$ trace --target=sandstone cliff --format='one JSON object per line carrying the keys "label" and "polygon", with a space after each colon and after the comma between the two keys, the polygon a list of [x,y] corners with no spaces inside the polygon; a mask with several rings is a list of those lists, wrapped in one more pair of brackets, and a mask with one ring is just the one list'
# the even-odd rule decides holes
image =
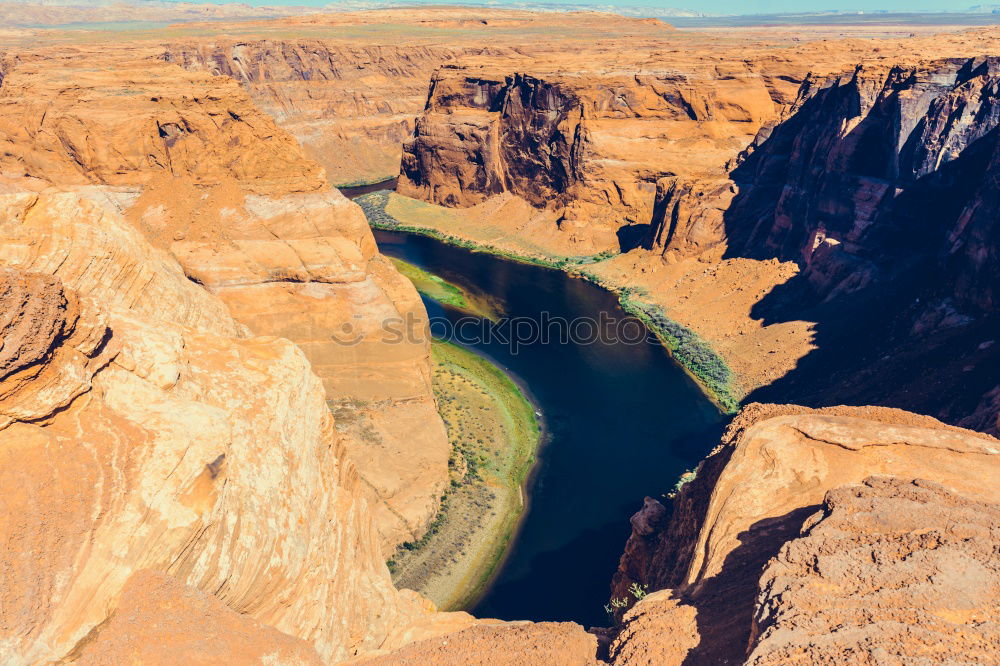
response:
{"label": "sandstone cliff", "polygon": [[994,58],[960,59],[901,66],[863,65],[841,76],[806,79],[791,110],[759,134],[728,175],[733,183],[720,194],[709,190],[716,183],[698,184],[702,189],[663,187],[658,198],[675,206],[692,199],[704,199],[712,209],[726,212],[707,221],[700,219],[701,209],[685,214],[672,207],[654,231],[654,246],[682,255],[700,251],[707,245],[724,243],[732,255],[800,260],[806,268],[804,277],[823,299],[861,289],[881,277],[901,273],[902,255],[919,253],[911,262],[950,271],[937,281],[955,285],[960,303],[988,309],[994,300],[996,262],[990,262],[992,231],[981,218],[991,196],[996,110],[997,63]]}
{"label": "sandstone cliff", "polygon": [[[327,660],[381,643],[391,626],[420,609],[414,601],[399,603],[383,566],[357,474],[335,432],[322,388],[302,353],[291,343],[275,338],[236,338],[219,329],[241,330],[227,315],[203,327],[185,311],[186,302],[213,300],[185,277],[175,262],[145,245],[119,214],[71,194],[5,197],[4,234],[28,231],[31,239],[3,243],[5,268],[2,277],[4,361],[0,391],[0,471],[6,491],[3,521],[3,662],[32,663],[59,660],[101,640],[100,629],[118,604],[127,581],[144,568],[167,573],[175,584],[211,593],[231,609],[309,642]],[[107,240],[107,253],[94,259],[79,243],[88,233]],[[49,226],[49,247],[39,243],[38,222],[68,212],[68,224]]]}
{"label": "sandstone cliff", "polygon": [[[414,288],[379,255],[362,212],[327,184],[321,167],[307,159],[293,139],[256,108],[232,80],[180,69],[128,49],[107,53],[56,49],[22,54],[0,86],[2,170],[20,188],[40,189],[49,184],[108,194],[147,240],[178,261],[185,276],[203,286],[204,297],[186,305],[192,316],[212,321],[225,307],[254,333],[286,337],[301,346],[325,385],[328,401],[363,405],[363,434],[350,437],[350,455],[358,462],[375,509],[386,553],[397,543],[418,537],[433,517],[446,481],[449,449],[443,425],[437,415],[430,385],[428,340],[424,334],[426,316]],[[408,323],[412,334],[398,344],[389,344],[381,327],[390,319]],[[64,210],[33,217],[46,225],[67,223]],[[106,71],[80,66],[87,56],[105,58]],[[203,306],[208,290],[222,301]],[[74,252],[88,252],[86,239]]]}
{"label": "sandstone cliff", "polygon": [[[996,413],[988,396],[998,388],[989,368],[996,365],[995,306],[1000,279],[996,217],[997,183],[998,63],[991,57],[894,66],[863,65],[841,76],[807,79],[787,115],[762,131],[732,169],[727,180],[660,183],[651,246],[670,260],[709,254],[797,262],[802,272],[757,304],[756,315],[774,321],[803,317],[817,322],[819,350],[781,383],[755,397],[772,398],[795,394],[800,401],[886,402],[881,382],[890,381],[897,387],[889,403],[931,413],[996,432]],[[933,375],[918,369],[933,366]]]}
{"label": "sandstone cliff", "polygon": [[821,510],[807,520],[802,536],[786,544],[762,573],[747,664],[813,664],[821,661],[873,663],[917,659],[935,663],[959,661],[988,664],[1000,651],[1000,635],[995,631],[1000,580],[995,550],[1000,533],[1000,505],[965,498],[929,481],[873,478],[858,486],[840,488],[826,494]]}
{"label": "sandstone cliff", "polygon": [[678,196],[704,198],[705,179],[725,179],[727,163],[747,147],[761,127],[777,119],[796,99],[798,86],[810,76],[826,76],[863,59],[882,62],[917,52],[971,54],[988,48],[990,32],[927,39],[886,41],[873,50],[870,43],[844,39],[837,44],[816,40],[789,47],[780,34],[736,44],[703,36],[699,43],[675,43],[673,34],[621,44],[613,51],[601,43],[558,55],[537,47],[520,50],[521,58],[502,66],[481,57],[443,66],[433,77],[425,108],[404,148],[399,192],[446,206],[471,206],[506,191],[538,207],[557,211],[553,219],[564,233],[552,249],[561,254],[592,254],[609,249],[633,249],[651,221],[656,228],[671,221]]}
{"label": "sandstone cliff", "polygon": [[[218,658],[299,663],[327,663],[469,625],[469,616],[430,615],[429,603],[393,588],[384,563],[386,548],[420,532],[433,515],[446,475],[448,446],[429,391],[427,341],[415,338],[393,348],[370,336],[384,316],[426,318],[414,289],[379,255],[360,211],[327,185],[322,171],[228,79],[188,73],[129,48],[104,53],[69,48],[20,53],[6,61],[0,93],[0,172],[0,451],[7,503],[0,517],[4,541],[0,662],[35,663],[66,659],[105,664],[140,659],[150,663],[216,663]],[[367,401],[368,439],[333,419],[329,400]],[[361,342],[345,354],[329,337],[345,323],[357,327]]]}
{"label": "sandstone cliff", "polygon": [[485,47],[440,45],[416,46],[345,44],[323,40],[220,39],[210,43],[191,41],[165,45],[162,58],[186,68],[232,77],[249,93],[255,104],[300,141],[307,155],[324,167],[331,182],[337,185],[392,177],[398,170],[401,143],[412,133],[414,116],[419,112],[426,96],[427,81],[435,68],[470,55],[506,56],[502,50]]}
{"label": "sandstone cliff", "polygon": [[[283,20],[199,25],[199,38],[171,41],[164,46],[160,57],[189,69],[198,69],[235,78],[257,104],[300,141],[309,157],[323,166],[333,184],[346,184],[391,178],[398,173],[402,142],[413,132],[414,119],[424,108],[430,75],[438,68],[460,66],[473,61],[515,62],[586,46],[603,51],[613,48],[609,40],[645,41],[671,34],[673,29],[662,22],[586,12],[562,12],[558,16],[536,12],[480,7],[423,7],[419,9],[388,9],[366,12],[336,12]],[[211,41],[200,38],[205,32],[215,35]]]}
{"label": "sandstone cliff", "polygon": [[[786,616],[798,617],[797,600],[757,597],[757,581],[767,565],[772,571],[781,564],[766,564],[799,532],[821,504],[828,490],[859,483],[872,474],[934,481],[971,500],[996,504],[1000,499],[994,479],[1000,478],[1000,441],[897,410],[841,407],[812,411],[800,407],[751,405],[732,423],[722,445],[700,465],[695,479],[686,484],[666,508],[651,499],[633,521],[633,531],[613,584],[613,597],[631,599],[628,589],[634,582],[654,592],[625,614],[623,628],[611,649],[615,663],[681,663],[685,658],[705,660],[709,663],[740,663],[745,658],[752,634],[760,637],[762,618],[771,616],[779,602]],[[953,631],[976,631],[977,617],[988,612],[990,592],[967,598],[969,613],[940,614]],[[856,569],[841,575],[842,584],[894,589],[890,572],[874,574]],[[888,618],[892,612],[902,613],[913,597],[882,592]],[[919,655],[922,642],[934,642],[931,629],[904,649]],[[848,639],[816,649],[826,659],[831,659]],[[896,529],[892,513],[871,528],[874,535],[883,529]],[[929,512],[947,511],[948,501],[931,498]],[[934,585],[934,595],[949,596],[944,578]],[[668,643],[656,637],[668,627],[677,628]],[[858,547],[877,548],[875,536]],[[989,632],[986,645],[1000,638]],[[814,551],[811,543],[796,548]],[[825,578],[835,570],[819,570]],[[845,590],[845,614],[850,605]],[[776,628],[767,635],[783,635]],[[645,656],[661,654],[661,661]],[[912,546],[933,550],[933,545]]]}
{"label": "sandstone cliff", "polygon": [[398,192],[448,206],[471,206],[497,194],[509,192],[536,207],[558,211],[557,223],[572,243],[567,253],[590,254],[620,247],[618,232],[622,226],[646,224],[651,215],[656,179],[671,173],[698,171],[745,145],[763,122],[774,115],[774,103],[763,79],[746,66],[699,68],[683,73],[641,70],[631,75],[597,72],[584,77],[547,72],[543,74],[504,74],[493,69],[441,69],[432,80],[426,108],[404,148]]}
{"label": "sandstone cliff", "polygon": [[630,252],[587,266],[586,272],[607,285],[639,293],[668,318],[702,337],[732,370],[732,395],[770,402],[794,399],[812,405],[886,403],[996,433],[998,385],[989,370],[995,363],[996,227],[992,224],[995,62],[983,56],[996,49],[996,30],[864,43],[815,41],[772,49],[722,44],[710,56],[695,47],[683,52],[667,49],[668,37],[643,54],[532,55],[510,69],[475,61],[436,72],[425,110],[404,150],[399,192],[448,206],[473,206],[473,214],[449,216],[449,233],[478,242],[487,237],[504,250],[560,258],[624,249]]}
{"label": "sandstone cliff", "polygon": [[[373,67],[383,96],[408,50],[337,50],[327,42],[259,40],[16,49],[0,55],[0,470],[7,505],[0,515],[0,662],[329,663],[358,655],[372,663],[594,664],[595,640],[574,624],[476,623],[467,615],[438,615],[414,595],[393,590],[383,563],[386,547],[417,534],[433,513],[448,452],[428,389],[425,344],[381,345],[373,336],[384,317],[424,317],[416,293],[379,255],[358,209],[329,189],[324,172],[253,101],[265,106],[299,136],[340,96],[346,79],[365,84],[365,74],[333,75],[339,65]],[[917,397],[949,413],[978,429],[994,428],[1000,388],[986,391],[993,345],[988,314],[996,300],[993,135],[974,129],[994,122],[995,63],[951,61],[941,69],[864,67],[851,77],[811,77],[795,102],[805,62],[824,70],[857,47],[806,45],[733,66],[672,59],[673,75],[627,55],[602,61],[599,76],[557,77],[551,72],[613,53],[626,30],[643,39],[669,31],[661,25],[573,17],[573,22],[608,23],[608,42],[555,57],[563,42],[518,52],[511,71],[478,65],[438,74],[419,154],[451,175],[436,192],[475,199],[490,187],[530,208],[550,206],[577,251],[608,247],[619,225],[662,213],[692,233],[654,229],[657,267],[665,247],[715,262],[723,248],[714,232],[758,188],[796,181],[782,163],[794,157],[823,197],[819,204],[789,185],[782,215],[763,207],[762,221],[732,238],[770,258],[738,257],[740,266],[803,265],[802,278],[787,302],[801,308],[803,294],[838,304],[880,281],[904,279],[900,248],[911,242],[948,288],[920,293],[901,330],[941,336],[938,357],[899,355],[915,369],[910,392],[933,372],[942,376]],[[998,441],[893,409],[749,407],[672,504],[650,501],[636,518],[613,593],[623,598],[632,582],[659,589],[629,611],[609,649],[615,664],[670,664],[686,658],[774,663],[892,657],[951,658],[960,647],[986,661],[999,647],[995,629]],[[920,193],[909,205],[913,215],[974,175],[954,214],[903,229],[872,192],[904,180],[836,170],[892,152],[871,137],[895,132],[900,117],[922,128]],[[490,20],[449,9],[422,27],[481,38],[526,28],[537,43],[553,34],[516,11]],[[721,169],[767,118],[744,103],[745,92],[788,122],[765,130],[742,165],[753,187]],[[852,125],[831,87],[863,101],[865,130],[846,143],[829,127]],[[415,98],[389,105],[354,92],[359,114],[400,115]],[[836,236],[810,249],[811,221],[829,215]],[[408,80],[453,51],[428,52],[400,75]],[[948,329],[976,350],[946,358]],[[764,139],[784,132],[804,150],[785,153]],[[696,270],[739,283],[726,260]],[[346,323],[359,342],[346,347],[329,340]],[[358,26],[349,18],[316,18],[313,27]],[[920,243],[933,234],[946,240],[933,258]],[[844,375],[870,390],[883,387],[850,368]],[[794,119],[806,109],[826,109],[796,131]],[[372,152],[389,142],[372,130]],[[300,21],[261,30],[305,29]]]}

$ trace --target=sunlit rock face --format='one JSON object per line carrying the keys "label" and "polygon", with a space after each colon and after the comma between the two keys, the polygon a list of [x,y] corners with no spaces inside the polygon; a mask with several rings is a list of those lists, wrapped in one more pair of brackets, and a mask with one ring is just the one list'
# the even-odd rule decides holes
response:
{"label": "sunlit rock face", "polygon": [[[234,81],[162,62],[140,47],[80,54],[57,49],[26,54],[11,64],[0,89],[0,106],[4,108],[2,169],[18,188],[69,187],[97,198],[108,197],[145,240],[180,265],[183,274],[203,287],[184,306],[185,320],[211,326],[221,312],[231,312],[241,331],[289,338],[305,352],[332,402],[365,403],[371,437],[350,437],[349,452],[360,465],[387,553],[399,542],[418,537],[433,517],[446,482],[448,443],[431,392],[426,316],[416,291],[378,252],[362,211],[327,184],[322,168],[305,156],[296,141],[259,110]],[[406,322],[414,334],[389,345],[383,327],[393,321]],[[50,224],[69,225],[69,216],[53,208],[47,216]],[[101,242],[93,232],[76,247]],[[46,238],[41,228],[31,237]],[[209,292],[218,296],[205,306]]]}
{"label": "sunlit rock face", "polygon": [[619,227],[647,223],[652,213],[657,179],[669,173],[702,173],[746,145],[763,122],[774,116],[776,108],[765,80],[748,66],[733,66],[724,76],[695,64],[685,72],[639,69],[632,76],[604,70],[597,64],[594,70],[573,77],[561,72],[519,73],[489,68],[442,69],[432,80],[425,111],[417,121],[412,138],[404,145],[399,192],[447,206],[472,206],[500,193],[511,193],[536,207],[556,210],[560,227],[575,238],[579,254],[617,248]]}
{"label": "sunlit rock face", "polygon": [[[319,43],[227,39],[211,44],[68,45],[0,53],[0,485],[5,491],[0,521],[0,663],[333,663],[360,655],[385,663],[595,664],[595,638],[571,623],[476,623],[466,614],[437,614],[414,594],[394,591],[383,562],[394,543],[418,536],[433,514],[446,477],[447,443],[430,394],[426,342],[386,345],[376,336],[385,318],[426,319],[416,293],[379,255],[359,209],[332,190],[316,158],[340,150],[389,162],[383,149],[409,132],[424,103],[431,65],[469,56],[508,58],[513,50],[341,49]],[[664,41],[655,57],[678,71],[594,65],[594,53],[619,55],[619,38],[551,62],[593,65],[595,76],[557,77],[519,50],[520,63],[441,71],[405,158],[403,187],[425,198],[462,207],[498,192],[536,210],[551,207],[568,247],[581,254],[618,247],[617,229],[650,222],[649,259],[712,260],[729,251],[797,260],[814,298],[835,301],[901,276],[899,258],[907,247],[947,286],[900,318],[917,342],[986,320],[996,301],[995,62],[963,59],[908,68],[868,65],[841,76],[804,78],[810,67],[826,72],[868,46],[832,44],[734,56],[708,66]],[[651,499],[637,516],[612,594],[624,598],[633,582],[658,589],[628,611],[616,631],[603,632],[615,664],[665,664],[719,658],[765,664],[846,659],[845,654],[967,656],[983,661],[995,653],[996,536],[996,440],[895,409],[750,407],[669,508]],[[943,378],[926,400],[978,430],[996,428],[998,393],[977,380],[942,388]],[[923,366],[942,378],[972,377],[996,350],[990,337],[970,338],[972,349]],[[871,365],[881,387],[908,394],[919,384]],[[491,20],[450,16],[447,29],[484,31]],[[330,402],[362,413],[363,431],[330,414]],[[884,57],[905,52],[917,39],[882,43]],[[328,134],[321,124],[353,106],[353,116]],[[346,323],[358,342],[345,346],[331,339]],[[730,235],[730,210],[752,221]],[[385,97],[397,75],[407,86],[398,99]],[[753,140],[752,149],[740,163],[726,164]],[[380,95],[354,94],[374,82]]]}
{"label": "sunlit rock face", "polygon": [[[244,337],[243,328],[225,314],[204,327],[184,309],[193,301],[226,312],[219,301],[185,278],[177,264],[147,244],[120,216],[71,194],[19,196],[26,209],[23,217],[5,217],[2,285],[4,354],[0,398],[0,461],[6,504],[0,519],[7,546],[3,551],[5,639],[0,646],[4,661],[33,663],[62,659],[84,645],[116,609],[127,581],[142,569],[164,572],[179,585],[209,593],[231,610],[304,640],[328,660],[381,642],[388,630],[419,606],[399,599],[381,562],[379,541],[357,473],[335,432],[322,387],[301,351],[285,339]],[[44,222],[55,211],[73,216],[49,218],[52,245],[19,245],[6,235]],[[103,238],[105,255],[81,245],[90,234]]]}
{"label": "sunlit rock face", "polygon": [[802,536],[786,544],[761,575],[748,664],[811,664],[820,661],[907,659],[914,655],[939,663],[955,660],[990,661],[998,646],[995,601],[1000,590],[1000,572],[993,552],[1000,533],[1000,504],[970,499],[929,481],[879,477],[828,492],[821,509],[804,524]]}
{"label": "sunlit rock face", "polygon": [[[611,648],[615,663],[628,664],[650,651],[664,655],[662,663],[681,663],[686,659],[742,663],[753,636],[758,663],[781,661],[784,623],[798,625],[806,642],[819,635],[800,624],[815,600],[812,594],[843,594],[830,613],[862,612],[851,603],[849,589],[867,589],[886,604],[883,619],[888,625],[919,597],[915,614],[936,612],[924,593],[896,594],[895,578],[907,572],[880,566],[877,554],[871,570],[814,569],[813,579],[789,573],[788,567],[831,553],[819,535],[839,538],[836,526],[853,519],[866,526],[863,534],[841,535],[858,549],[880,553],[910,542],[918,559],[927,561],[926,576],[943,568],[932,543],[920,541],[918,522],[928,530],[944,530],[954,502],[990,506],[981,524],[967,528],[990,542],[996,539],[995,513],[1000,494],[994,484],[983,483],[1000,473],[1000,442],[991,436],[947,426],[931,418],[893,409],[866,407],[836,407],[813,411],[802,407],[750,404],[733,422],[721,444],[699,467],[696,475],[670,502],[669,517],[648,506],[633,520],[633,531],[613,582],[612,597],[629,599],[633,583],[655,592],[625,613],[623,630]],[[942,615],[943,625],[900,647],[903,655],[919,655],[937,631],[971,632],[987,645],[999,639],[992,628],[980,633],[973,618],[990,613],[987,594],[967,597],[969,614]],[[841,639],[820,642],[813,656],[848,652],[858,637],[846,635]],[[940,600],[951,595],[950,568],[924,591]],[[928,522],[907,513],[916,501]],[[985,585],[995,586],[995,572],[982,571]],[[668,639],[656,635],[672,625],[678,628]],[[864,507],[869,495],[880,504],[869,512]],[[796,592],[783,597],[778,588],[788,584]],[[865,481],[872,475],[897,477],[886,481]],[[927,484],[912,486],[912,479],[924,479]],[[968,551],[969,563],[982,556]],[[865,624],[861,614],[849,621]],[[954,501],[952,492],[967,499]],[[958,538],[952,545],[962,551]]]}
{"label": "sunlit rock face", "polygon": [[[421,532],[434,513],[445,480],[448,446],[430,391],[427,341],[415,338],[391,348],[367,336],[387,316],[426,319],[415,291],[378,253],[359,209],[329,187],[320,168],[305,157],[294,140],[254,107],[235,83],[146,58],[141,48],[82,53],[71,50],[24,54],[4,63],[0,215],[0,328],[0,474],[7,492],[0,531],[4,536],[1,662],[33,663],[80,657],[100,662],[132,655],[123,640],[150,610],[143,594],[177,610],[177,649],[197,663],[204,655],[181,638],[195,627],[180,621],[189,613],[202,613],[233,629],[224,639],[236,650],[239,634],[257,636],[240,655],[282,654],[304,663],[333,661],[396,643],[429,604],[393,588],[384,564],[386,549]],[[366,441],[338,428],[328,402],[347,398],[370,401],[377,441]],[[328,335],[347,322],[359,327],[364,342],[348,355]]]}

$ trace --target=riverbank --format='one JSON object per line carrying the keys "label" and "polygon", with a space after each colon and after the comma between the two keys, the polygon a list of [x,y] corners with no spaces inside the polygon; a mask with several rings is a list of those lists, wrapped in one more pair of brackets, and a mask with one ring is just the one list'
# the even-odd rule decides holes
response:
{"label": "riverbank", "polygon": [[388,562],[396,587],[416,590],[433,601],[442,610],[465,609],[479,597],[499,565],[518,526],[524,506],[523,487],[534,462],[541,435],[533,404],[503,371],[479,355],[444,341],[432,342],[433,388],[452,448],[449,468],[451,481],[438,516],[420,542],[403,544]]}
{"label": "riverbank", "polygon": [[364,210],[371,225],[376,228],[422,234],[443,242],[479,252],[485,252],[510,260],[557,269],[590,281],[616,294],[623,309],[639,319],[656,335],[678,363],[723,413],[735,413],[741,400],[749,391],[741,384],[724,357],[716,351],[711,343],[691,328],[670,317],[663,305],[651,297],[649,290],[609,278],[609,274],[601,271],[602,266],[620,255],[606,251],[591,255],[560,255],[520,234],[513,234],[495,224],[468,224],[466,209],[451,209],[408,198],[387,190],[366,193],[354,199]]}
{"label": "riverbank", "polygon": [[393,176],[389,177],[383,176],[375,179],[361,180],[348,183],[339,184],[334,186],[347,198],[353,199],[365,194],[382,190],[395,190],[397,178]]}
{"label": "riverbank", "polygon": [[485,296],[480,294],[475,294],[463,287],[448,281],[413,264],[397,258],[389,257],[392,263],[401,274],[412,282],[419,293],[439,303],[456,309],[470,315],[487,319],[496,322],[500,317],[499,308]]}

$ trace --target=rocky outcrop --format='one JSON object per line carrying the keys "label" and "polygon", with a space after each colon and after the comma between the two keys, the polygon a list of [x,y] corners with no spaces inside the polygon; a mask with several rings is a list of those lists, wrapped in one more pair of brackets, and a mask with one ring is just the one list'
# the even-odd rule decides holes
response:
{"label": "rocky outcrop", "polygon": [[[4,144],[3,171],[19,190],[41,189],[50,184],[73,189],[105,204],[82,203],[70,196],[41,198],[24,193],[11,199],[11,228],[26,255],[48,266],[65,254],[82,263],[91,251],[114,263],[113,249],[101,249],[101,218],[121,211],[141,234],[113,236],[137,253],[134,266],[115,267],[123,289],[158,290],[160,285],[143,281],[150,264],[176,260],[186,276],[205,288],[183,295],[161,294],[172,302],[183,297],[184,323],[212,328],[213,332],[233,334],[235,329],[288,338],[303,348],[333,402],[366,403],[369,437],[351,437],[350,454],[360,465],[378,520],[385,550],[419,536],[435,514],[447,477],[448,443],[432,397],[424,308],[412,286],[378,252],[361,210],[327,185],[322,169],[306,158],[291,136],[277,128],[231,80],[183,70],[125,49],[102,55],[111,71],[82,68],[79,53],[57,51],[26,54],[11,70],[0,89],[0,105],[4,110],[0,143]],[[389,344],[383,326],[395,320],[412,333],[397,344]],[[112,79],[128,81],[128,95],[111,86]],[[96,262],[88,270],[114,287]],[[73,238],[72,242],[44,241],[51,234]],[[219,321],[229,321],[230,330],[219,330]],[[245,327],[232,323],[229,312]],[[150,299],[149,308],[163,307]]]}
{"label": "rocky outcrop", "polygon": [[[820,299],[829,299],[919,271],[946,271],[934,284],[954,284],[959,304],[989,310],[999,278],[993,257],[995,231],[985,219],[993,195],[997,83],[997,63],[991,58],[949,60],[913,66],[862,65],[847,75],[805,80],[793,107],[783,119],[761,132],[730,173],[730,192],[699,191],[696,196],[707,204],[676,216],[676,201],[692,198],[675,187],[660,190],[666,216],[654,233],[654,245],[682,256],[700,252],[713,231],[716,244],[724,243],[731,255],[796,260],[805,267],[804,276]],[[698,184],[702,190],[720,189],[719,184]]]}
{"label": "rocky outcrop", "polygon": [[187,664],[208,666],[221,663],[266,663],[270,661],[291,666],[319,666],[324,663],[309,643],[280,632],[230,608],[215,596],[180,584],[176,579],[161,573],[145,570],[133,574],[122,589],[121,602],[99,631],[75,650],[72,656],[75,664],[90,665],[121,663],[138,663],[167,666],[181,659]]}
{"label": "rocky outcrop", "polygon": [[[641,71],[631,75],[597,71],[575,77],[553,72],[508,74],[485,68],[444,68],[433,77],[426,107],[404,149],[398,189],[400,193],[449,206],[471,206],[499,193],[512,193],[536,207],[558,211],[558,225],[575,239],[577,255],[619,247],[617,232],[621,226],[646,223],[651,216],[656,179],[667,174],[697,172],[722,151],[738,150],[775,111],[767,84],[747,67],[736,66],[725,71],[696,68],[689,73]],[[698,155],[682,152],[696,144],[700,147]],[[679,152],[672,156],[667,145]]]}
{"label": "rocky outcrop", "polygon": [[537,206],[565,204],[570,188],[578,184],[582,176],[579,163],[585,140],[580,99],[570,87],[524,75],[491,78],[459,76],[445,70],[432,78],[425,113],[418,120],[413,138],[405,144],[399,192],[446,205],[472,205],[500,192],[511,191]]}
{"label": "rocky outcrop", "polygon": [[802,536],[787,543],[762,572],[747,664],[875,663],[916,659],[930,663],[968,662],[985,663],[994,659],[1000,646],[996,600],[1000,594],[1000,570],[995,554],[1000,532],[1000,505],[956,495],[940,485],[925,481],[870,477],[859,486],[848,486],[828,492],[820,510],[806,521]]}
{"label": "rocky outcrop", "polygon": [[[861,64],[836,77],[811,76],[802,84],[796,100],[780,118],[762,129],[750,147],[731,165],[727,178],[660,180],[649,246],[669,264],[696,259],[704,262],[755,260],[795,262],[800,269],[797,276],[758,301],[751,315],[769,324],[807,320],[815,323],[815,351],[771,387],[750,395],[755,400],[795,399],[812,405],[884,403],[995,431],[995,414],[988,406],[997,381],[984,369],[996,363],[994,339],[996,290],[1000,284],[996,208],[998,62],[991,57],[921,61],[916,64]],[[886,382],[898,388],[887,393]]]}
{"label": "rocky outcrop", "polygon": [[533,256],[576,257],[620,249],[629,253],[587,266],[587,272],[609,286],[638,292],[671,319],[701,336],[734,372],[732,393],[766,402],[795,400],[811,405],[884,404],[938,416],[950,423],[982,423],[992,432],[995,420],[988,397],[998,384],[986,369],[995,363],[995,231],[991,222],[994,64],[982,55],[995,51],[997,31],[980,31],[880,41],[877,48],[860,40],[809,41],[769,49],[719,44],[709,55],[699,44],[671,51],[669,36],[638,57],[624,48],[612,58],[598,47],[560,56],[532,52],[508,67],[476,61],[439,69],[403,160],[399,192],[440,204],[472,208],[430,225],[462,238]]}
{"label": "rocky outcrop", "polygon": [[[272,338],[236,339],[173,324],[174,313],[160,302],[160,317],[141,317],[118,298],[104,301],[100,286],[89,290],[85,274],[64,273],[65,279],[7,269],[4,278],[6,341],[23,339],[26,320],[42,331],[40,353],[22,355],[0,382],[0,472],[6,492],[2,524],[4,662],[58,661],[88,643],[116,607],[127,579],[142,568],[165,572],[185,585],[213,594],[232,609],[313,644],[324,658],[344,656],[380,641],[408,612],[389,583],[356,474],[333,430],[322,387],[301,352],[289,342]],[[200,290],[175,271],[176,289]],[[351,579],[336,576],[342,570],[352,570]],[[329,608],[350,609],[332,616]]]}
{"label": "rocky outcrop", "polygon": [[[0,301],[0,483],[10,489],[0,521],[3,538],[0,661],[18,663],[78,660],[92,663],[242,660],[327,663],[470,626],[469,615],[431,615],[432,606],[412,593],[395,591],[384,563],[386,548],[420,533],[433,516],[446,477],[448,446],[430,391],[427,341],[416,335],[390,346],[372,335],[386,317],[408,318],[419,334],[426,318],[414,289],[379,255],[360,211],[327,185],[323,172],[228,79],[193,73],[155,59],[141,47],[97,50],[69,47],[23,52],[4,60],[0,131]],[[329,408],[330,400],[369,401],[367,439],[341,426]],[[357,344],[340,346],[329,336],[353,326]]]}
{"label": "rocky outcrop", "polygon": [[669,504],[669,520],[637,520],[634,525],[663,525],[658,529],[634,530],[613,583],[612,597],[634,599],[629,590],[633,583],[661,593],[647,597],[625,616],[624,629],[611,651],[618,663],[645,663],[628,659],[643,641],[658,642],[651,633],[677,622],[680,634],[695,637],[668,648],[678,659],[656,663],[678,663],[685,658],[734,663],[744,660],[755,610],[756,583],[768,561],[780,551],[784,543],[796,537],[806,520],[817,510],[828,490],[860,482],[872,474],[890,474],[904,479],[927,478],[973,500],[994,503],[1000,498],[994,484],[983,482],[1000,474],[1000,442],[990,437],[944,425],[929,418],[889,409],[840,407],[814,411],[802,408],[751,405],[733,422],[721,446],[700,465],[695,479],[686,485]]}
{"label": "rocky outcrop", "polygon": [[999,279],[990,209],[995,193],[998,63],[992,58],[949,60],[909,66],[862,65],[846,75],[805,80],[793,107],[782,119],[763,130],[728,174],[732,182],[701,182],[680,187],[674,182],[662,184],[658,195],[660,215],[654,222],[652,246],[679,257],[699,254],[714,245],[723,245],[730,255],[799,261],[805,268],[803,276],[820,299],[827,299],[921,272],[944,271],[930,286],[954,285],[957,304],[985,311],[991,309]]}

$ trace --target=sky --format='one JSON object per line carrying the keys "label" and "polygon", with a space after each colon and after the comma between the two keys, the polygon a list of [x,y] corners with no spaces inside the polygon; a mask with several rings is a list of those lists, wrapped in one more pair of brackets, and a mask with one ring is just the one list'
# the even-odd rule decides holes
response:
{"label": "sky", "polygon": [[[989,0],[713,0],[611,0],[495,0],[482,0],[426,0],[426,2],[407,0],[404,4],[488,4],[500,6],[539,5],[600,5],[604,7],[622,6],[660,8],[674,7],[714,14],[756,14],[812,12],[828,10],[849,11],[865,11],[884,10],[901,12],[910,11],[954,11],[967,8],[974,4],[983,3],[989,4]],[[238,2],[255,5],[298,5],[319,6],[339,4],[337,0],[192,0],[216,3]],[[363,0],[349,0],[345,4],[352,8],[364,4]],[[392,4],[389,0],[373,0],[372,5],[385,5]]]}

